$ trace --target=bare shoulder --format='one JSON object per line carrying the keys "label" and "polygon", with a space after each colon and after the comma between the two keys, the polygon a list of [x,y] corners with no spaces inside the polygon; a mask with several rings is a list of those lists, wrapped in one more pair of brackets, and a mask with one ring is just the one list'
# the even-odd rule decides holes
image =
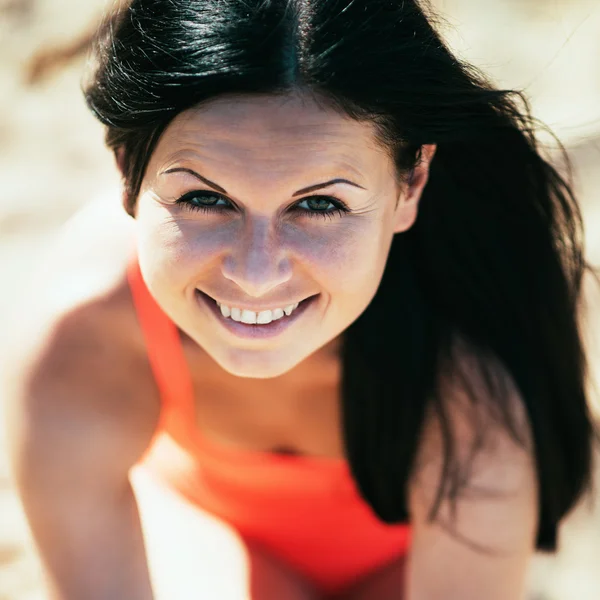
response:
{"label": "bare shoulder", "polygon": [[[416,521],[426,528],[437,527],[446,522],[448,529],[481,548],[508,549],[532,545],[537,523],[537,478],[533,439],[523,399],[512,377],[499,361],[489,356],[475,358],[474,350],[458,342],[455,367],[440,378],[440,389],[444,402],[443,415],[434,410],[429,413],[424,426],[411,484],[411,512]],[[449,450],[448,440],[451,436],[454,462],[446,473],[444,469]],[[439,520],[436,524],[430,520],[431,510],[439,502]],[[447,478],[443,494],[437,496],[443,476]]]}
{"label": "bare shoulder", "polygon": [[[524,598],[527,567],[534,550],[538,523],[538,494],[536,468],[530,430],[522,397],[507,370],[491,357],[476,357],[468,350],[456,363],[456,367],[440,377],[440,390],[445,410],[442,416],[434,410],[426,420],[409,488],[409,508],[413,537],[407,580],[408,600],[427,598],[508,600]],[[449,437],[453,440],[453,459],[448,465]]]}
{"label": "bare shoulder", "polygon": [[103,444],[102,435],[113,438],[107,445],[119,438],[118,449],[122,461],[134,461],[149,443],[158,418],[159,403],[129,291],[126,272],[134,241],[134,223],[115,203],[104,206],[100,201],[83,209],[65,225],[24,291],[18,312],[28,316],[14,320],[10,334],[3,381],[7,395],[9,440],[24,447],[33,442],[26,434],[33,430],[39,440],[54,440],[59,433],[72,435],[68,451],[76,452],[78,445],[89,447],[91,431],[98,435],[97,444]]}

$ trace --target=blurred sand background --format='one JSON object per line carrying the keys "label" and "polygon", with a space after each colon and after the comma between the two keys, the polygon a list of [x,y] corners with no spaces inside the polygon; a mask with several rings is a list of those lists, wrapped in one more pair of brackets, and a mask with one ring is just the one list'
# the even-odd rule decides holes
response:
{"label": "blurred sand background", "polygon": [[[21,282],[46,246],[53,242],[62,223],[86,202],[118,193],[118,180],[111,155],[104,149],[101,128],[87,112],[78,86],[86,59],[81,58],[34,86],[28,85],[26,73],[32,57],[42,49],[72,45],[98,21],[106,0],[0,0],[0,348],[8,319],[28,317],[19,313],[17,300]],[[534,114],[551,127],[565,145],[575,166],[576,187],[586,219],[588,260],[600,266],[600,0],[432,0],[445,19],[441,30],[459,55],[485,70],[500,87],[523,89],[531,99]],[[591,600],[600,598],[600,492],[595,503],[587,499],[566,521],[561,532],[561,550],[556,556],[537,555],[531,568],[531,600]],[[0,431],[0,600],[41,600],[39,567],[22,510],[11,485],[4,448],[4,427]],[[584,297],[589,308],[583,327],[588,340],[592,370],[600,383],[600,290],[588,280]],[[593,389],[591,397],[596,415],[600,415],[600,399]]]}

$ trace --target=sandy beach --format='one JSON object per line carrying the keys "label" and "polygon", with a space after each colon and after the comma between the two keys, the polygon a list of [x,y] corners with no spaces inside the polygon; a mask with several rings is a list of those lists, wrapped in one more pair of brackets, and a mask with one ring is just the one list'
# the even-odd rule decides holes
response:
{"label": "sandy beach", "polygon": [[[103,147],[103,131],[86,109],[79,89],[85,58],[79,58],[32,86],[27,78],[32,59],[41,49],[77,45],[77,40],[98,22],[99,14],[113,0],[0,0],[0,283],[0,356],[9,349],[1,344],[10,319],[25,318],[18,308],[19,289],[38,258],[56,238],[62,224],[88,201],[118,195],[119,181],[111,154]],[[596,0],[435,0],[431,3],[444,17],[442,32],[459,55],[484,70],[500,87],[521,89],[529,96],[534,115],[551,127],[565,146],[574,165],[576,189],[584,213],[588,261],[600,266],[600,2]],[[598,600],[600,594],[600,493],[596,499],[586,498],[565,522],[561,530],[560,551],[555,555],[536,555],[530,572],[530,600]],[[12,485],[6,458],[4,425],[0,422],[0,600],[42,600],[40,568],[20,503]],[[600,287],[587,279],[584,299],[587,309],[581,324],[588,344],[591,369],[590,394],[593,412],[600,420]],[[596,480],[600,484],[600,459]],[[549,155],[559,158],[552,146]]]}

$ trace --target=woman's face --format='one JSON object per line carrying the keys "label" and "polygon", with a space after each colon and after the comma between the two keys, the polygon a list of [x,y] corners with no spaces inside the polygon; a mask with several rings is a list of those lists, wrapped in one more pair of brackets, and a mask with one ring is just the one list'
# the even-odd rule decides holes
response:
{"label": "woman's face", "polygon": [[[147,285],[165,313],[227,372],[240,377],[269,378],[282,375],[340,336],[369,305],[380,283],[394,234],[408,229],[416,219],[418,200],[427,178],[428,164],[435,147],[425,147],[426,159],[409,186],[400,187],[395,176],[393,162],[377,143],[372,125],[352,120],[299,96],[274,97],[244,96],[219,99],[180,114],[165,131],[148,165],[136,207],[139,260]],[[300,302],[297,310],[268,324],[243,324],[223,315],[217,303],[240,309],[243,320],[252,320],[254,311],[262,321],[281,315],[281,310]]]}

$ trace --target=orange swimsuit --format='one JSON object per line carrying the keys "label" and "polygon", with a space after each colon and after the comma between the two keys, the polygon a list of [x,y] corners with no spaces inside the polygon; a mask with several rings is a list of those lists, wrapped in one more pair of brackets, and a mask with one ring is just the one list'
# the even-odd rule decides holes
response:
{"label": "orange swimsuit", "polygon": [[155,302],[144,282],[138,263],[133,260],[128,275],[138,318],[144,334],[150,363],[161,395],[161,416],[153,441],[140,463],[189,500],[233,527],[245,538],[255,540],[273,554],[294,568],[324,594],[335,593],[407,552],[410,539],[409,525],[387,525],[379,521],[359,495],[345,460],[315,457],[301,457],[231,449],[202,438],[195,424],[192,382],[177,328]]}

